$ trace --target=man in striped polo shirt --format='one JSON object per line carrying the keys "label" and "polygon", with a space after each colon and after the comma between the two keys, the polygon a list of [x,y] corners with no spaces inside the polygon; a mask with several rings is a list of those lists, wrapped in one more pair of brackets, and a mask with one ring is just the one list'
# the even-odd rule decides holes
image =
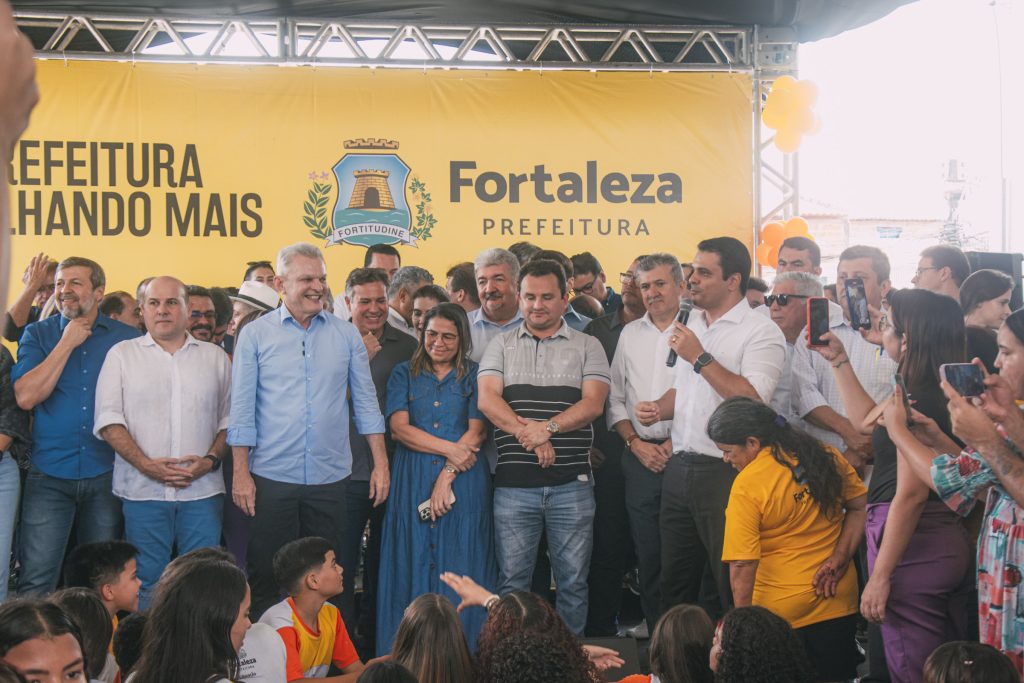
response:
{"label": "man in striped polo shirt", "polygon": [[573,632],[583,635],[587,612],[587,576],[593,540],[594,502],[589,454],[593,439],[592,421],[602,413],[611,378],[605,353],[597,339],[572,329],[562,318],[568,304],[565,274],[558,263],[540,259],[526,264],[519,275],[520,305],[524,324],[495,337],[487,347],[479,367],[479,407],[494,425],[498,456],[495,475],[494,516],[500,593],[529,590],[542,531],[546,530],[552,567],[557,588],[556,608]]}

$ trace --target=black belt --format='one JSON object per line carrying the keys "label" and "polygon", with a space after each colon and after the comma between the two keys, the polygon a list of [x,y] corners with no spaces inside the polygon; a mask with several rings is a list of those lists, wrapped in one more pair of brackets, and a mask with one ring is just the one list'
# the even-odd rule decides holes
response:
{"label": "black belt", "polygon": [[679,457],[684,463],[695,464],[720,464],[724,462],[722,458],[693,452],[683,451],[677,451],[673,453],[673,457]]}

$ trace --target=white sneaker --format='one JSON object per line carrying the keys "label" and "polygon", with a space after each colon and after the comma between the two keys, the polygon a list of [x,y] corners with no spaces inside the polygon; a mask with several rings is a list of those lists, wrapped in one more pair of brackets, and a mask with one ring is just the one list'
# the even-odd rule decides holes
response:
{"label": "white sneaker", "polygon": [[649,639],[650,636],[647,622],[644,620],[637,626],[627,630],[626,635],[635,639],[640,639],[642,640]]}

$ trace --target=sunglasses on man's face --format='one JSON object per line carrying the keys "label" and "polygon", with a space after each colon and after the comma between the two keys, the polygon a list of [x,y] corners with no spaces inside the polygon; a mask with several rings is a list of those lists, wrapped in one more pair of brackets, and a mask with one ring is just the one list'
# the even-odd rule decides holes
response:
{"label": "sunglasses on man's face", "polygon": [[766,295],[764,299],[766,307],[770,307],[777,302],[780,307],[784,307],[787,306],[791,299],[804,299],[811,298],[805,295],[789,294],[781,294],[777,295]]}

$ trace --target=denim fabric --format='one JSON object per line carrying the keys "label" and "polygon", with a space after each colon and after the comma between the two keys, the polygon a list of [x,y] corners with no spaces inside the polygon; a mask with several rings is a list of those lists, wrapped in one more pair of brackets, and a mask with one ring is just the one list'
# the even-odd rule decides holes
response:
{"label": "denim fabric", "polygon": [[174,549],[178,556],[199,548],[220,546],[220,542],[224,497],[222,493],[210,497],[187,501],[123,501],[126,540],[138,549],[137,564],[137,574],[142,583],[139,596],[139,610],[148,609],[154,587],[167,564],[171,561]]}
{"label": "denim fabric", "polygon": [[112,494],[112,471],[95,477],[82,479],[59,479],[46,474],[33,467],[29,471],[25,485],[21,515],[19,542],[19,556],[21,567],[18,589],[21,595],[44,595],[56,589],[72,526],[77,528],[77,545],[120,538],[122,517],[121,501]]}
{"label": "denim fabric", "polygon": [[546,530],[550,557],[557,590],[555,608],[575,634],[582,635],[586,624],[588,591],[587,580],[593,541],[593,520],[596,506],[591,481],[574,481],[559,486],[532,488],[495,488],[494,495],[495,544],[499,573],[498,593],[529,590],[541,534]]}
{"label": "denim fabric", "polygon": [[20,478],[18,465],[9,454],[5,453],[0,458],[0,603],[4,602],[7,598],[11,552],[16,522],[20,491]]}

